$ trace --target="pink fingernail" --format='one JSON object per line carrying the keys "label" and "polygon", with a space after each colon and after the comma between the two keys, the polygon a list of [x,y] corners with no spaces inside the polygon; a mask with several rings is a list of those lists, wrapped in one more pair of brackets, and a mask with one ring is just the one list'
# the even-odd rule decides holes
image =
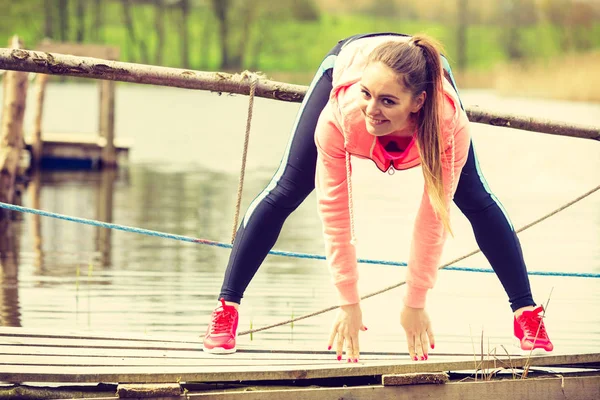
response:
{"label": "pink fingernail", "polygon": [[424,359],[427,360],[428,360],[428,355],[424,355]]}
{"label": "pink fingernail", "polygon": [[338,361],[341,361],[341,357],[342,359],[341,355],[338,355],[337,358]]}
{"label": "pink fingernail", "polygon": [[365,327],[365,331],[369,330],[367,329],[369,328]]}
{"label": "pink fingernail", "polygon": [[358,359],[354,359],[354,363],[358,363]]}
{"label": "pink fingernail", "polygon": [[434,349],[435,347],[435,345],[433,344],[431,344],[431,348]]}
{"label": "pink fingernail", "polygon": [[418,361],[418,359],[415,355],[414,360],[414,361]]}
{"label": "pink fingernail", "polygon": [[425,359],[423,356],[420,356],[419,358],[421,361]]}
{"label": "pink fingernail", "polygon": [[352,362],[351,359],[347,359],[348,363],[351,363]]}
{"label": "pink fingernail", "polygon": [[331,350],[331,346],[328,346],[327,350]]}

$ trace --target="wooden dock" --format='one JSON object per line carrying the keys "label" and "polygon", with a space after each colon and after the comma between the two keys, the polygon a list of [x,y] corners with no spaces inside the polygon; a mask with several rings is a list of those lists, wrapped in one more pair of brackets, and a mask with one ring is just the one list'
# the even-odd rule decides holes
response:
{"label": "wooden dock", "polygon": [[[43,144],[39,156],[39,163],[43,167],[50,167],[95,168],[101,165],[102,155],[107,143],[105,138],[97,135],[72,133],[44,133],[43,140]],[[114,149],[115,157],[118,165],[126,164],[128,159],[132,141],[127,138],[114,138]],[[33,144],[29,138],[26,138],[26,149],[33,152]]]}
{"label": "wooden dock", "polygon": [[[359,363],[337,362],[334,353],[295,347],[277,349],[253,345],[244,346],[232,355],[212,355],[203,353],[200,338],[180,339],[149,336],[116,335],[109,333],[69,332],[53,333],[30,329],[1,327],[0,332],[0,381],[6,384],[0,387],[0,398],[11,398],[6,394],[35,390],[47,390],[48,385],[57,386],[55,392],[77,384],[80,398],[90,397],[82,392],[82,384],[98,398],[143,397],[137,391],[158,391],[161,398],[180,398],[179,392],[164,395],[167,389],[181,391],[181,396],[226,399],[277,399],[287,396],[304,399],[343,398],[364,399],[376,397],[382,398],[508,399],[533,398],[557,399],[600,398],[600,352],[570,354],[556,353],[540,356],[461,354],[433,354],[427,362],[413,362],[403,353],[363,352]],[[454,378],[442,385],[418,384],[397,386],[399,381],[386,376],[423,376],[428,373],[445,373]],[[534,373],[540,368],[561,369],[560,375]],[[530,368],[528,379],[520,379],[527,364]],[[99,388],[104,388],[106,397],[99,397]],[[479,379],[473,378],[476,370]]]}

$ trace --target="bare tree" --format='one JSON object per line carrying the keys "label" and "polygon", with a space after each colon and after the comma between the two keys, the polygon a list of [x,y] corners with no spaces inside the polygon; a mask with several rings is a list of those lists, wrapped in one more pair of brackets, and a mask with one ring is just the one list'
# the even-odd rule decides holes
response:
{"label": "bare tree", "polygon": [[68,12],[69,0],[58,0],[59,8],[58,6],[59,17],[60,40],[65,41],[69,40],[69,17]]}
{"label": "bare tree", "polygon": [[146,44],[144,40],[138,38],[135,31],[135,27],[133,22],[131,0],[121,0],[123,8],[123,15],[125,24],[128,32],[129,40],[133,47],[139,49],[141,58],[141,62],[147,64],[149,61],[148,53]]}
{"label": "bare tree", "polygon": [[229,46],[229,30],[228,11],[231,5],[231,0],[212,0],[213,10],[219,26],[219,38],[221,50],[221,69],[228,69],[230,66],[230,61],[228,48]]}
{"label": "bare tree", "polygon": [[46,38],[50,38],[54,37],[54,28],[54,0],[44,0],[44,35]]}
{"label": "bare tree", "polygon": [[467,65],[467,41],[468,19],[468,0],[458,0],[458,8],[457,12],[458,14],[457,18],[458,22],[457,37],[457,64],[459,69],[464,70]]}
{"label": "bare tree", "polygon": [[80,43],[84,41],[85,27],[85,18],[86,4],[87,0],[77,0],[77,24],[76,41]]}
{"label": "bare tree", "polygon": [[155,64],[161,65],[163,60],[163,52],[164,48],[165,36],[164,21],[165,15],[164,0],[154,0],[155,10],[155,25],[157,37],[155,52]]}
{"label": "bare tree", "polygon": [[181,16],[181,22],[180,29],[181,45],[182,67],[185,68],[189,68],[189,36],[188,23],[190,7],[189,0],[180,0]]}
{"label": "bare tree", "polygon": [[95,41],[102,41],[102,34],[101,34],[104,22],[104,8],[102,0],[94,0],[94,22],[92,26],[92,39]]}

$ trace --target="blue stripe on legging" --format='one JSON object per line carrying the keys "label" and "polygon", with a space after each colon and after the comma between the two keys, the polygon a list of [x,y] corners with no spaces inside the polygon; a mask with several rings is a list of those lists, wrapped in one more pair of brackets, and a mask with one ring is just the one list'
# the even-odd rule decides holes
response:
{"label": "blue stripe on legging", "polygon": [[505,209],[496,196],[492,192],[481,170],[480,166],[474,146],[473,141],[471,141],[471,146],[473,146],[473,152],[476,169],[479,177],[486,191],[491,197],[498,206],[503,213],[511,229],[514,231],[513,225]]}
{"label": "blue stripe on legging", "polygon": [[297,130],[298,123],[304,110],[304,107],[313,90],[317,83],[325,73],[329,69],[333,68],[337,55],[332,54],[326,57],[320,66],[308,89],[301,107],[298,113],[292,129],[292,133],[281,161],[278,169],[265,189],[253,200],[248,209],[243,220],[243,226],[246,227],[248,221],[254,211],[260,202],[274,189],[285,170],[288,161],[290,149]]}

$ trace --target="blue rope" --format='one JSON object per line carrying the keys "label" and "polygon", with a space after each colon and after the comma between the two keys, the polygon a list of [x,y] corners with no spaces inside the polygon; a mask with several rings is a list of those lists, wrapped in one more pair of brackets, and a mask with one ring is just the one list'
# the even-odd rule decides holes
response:
{"label": "blue rope", "polygon": [[[151,236],[188,242],[208,245],[218,247],[231,249],[233,245],[229,244],[205,239],[201,239],[140,228],[75,217],[0,202],[0,208],[48,217],[99,227],[118,230]],[[529,271],[528,275],[572,277],[593,278],[600,278],[600,273],[576,272]],[[326,256],[313,254],[273,250],[270,250],[269,254],[287,257],[309,259],[326,260]],[[357,263],[407,267],[407,263],[401,262],[382,260],[366,259],[358,258]],[[494,273],[493,269],[483,268],[479,268],[448,266],[444,270],[487,273]]]}

